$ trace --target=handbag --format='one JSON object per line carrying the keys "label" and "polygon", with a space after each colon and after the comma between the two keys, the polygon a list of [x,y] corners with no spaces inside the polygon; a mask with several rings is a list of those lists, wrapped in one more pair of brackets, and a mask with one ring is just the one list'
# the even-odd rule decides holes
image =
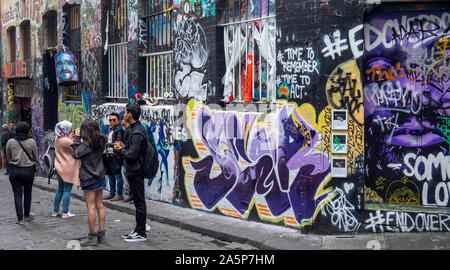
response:
{"label": "handbag", "polygon": [[30,154],[29,154],[21,143],[20,141],[17,141],[23,150],[30,160],[31,161],[34,163],[35,168],[35,172],[37,172],[39,169],[36,161],[31,158]]}

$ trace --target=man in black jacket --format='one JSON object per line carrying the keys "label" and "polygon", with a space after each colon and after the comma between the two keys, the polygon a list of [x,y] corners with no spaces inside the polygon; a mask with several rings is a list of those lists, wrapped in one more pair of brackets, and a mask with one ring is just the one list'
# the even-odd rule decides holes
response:
{"label": "man in black jacket", "polygon": [[125,162],[126,170],[126,175],[130,186],[130,190],[133,197],[133,201],[136,209],[136,227],[131,233],[122,236],[126,242],[131,242],[146,241],[146,208],[144,182],[144,178],[142,174],[142,160],[145,148],[143,147],[146,142],[144,137],[136,134],[137,133],[141,133],[146,134],[146,131],[139,121],[141,110],[138,104],[127,104],[124,114],[124,121],[128,122],[130,126],[128,127],[127,131],[129,135],[127,140],[126,145],[119,141],[114,142],[114,150],[119,152]]}
{"label": "man in black jacket", "polygon": [[[110,194],[102,199],[106,200],[117,201],[123,200],[123,188],[122,167],[123,161],[120,155],[114,152],[114,141],[124,141],[124,132],[119,124],[119,114],[114,112],[109,115],[109,122],[110,126],[109,131],[107,138],[108,138],[106,148],[103,157],[103,161],[109,181],[110,187]],[[117,196],[116,193],[116,185],[117,187]]]}

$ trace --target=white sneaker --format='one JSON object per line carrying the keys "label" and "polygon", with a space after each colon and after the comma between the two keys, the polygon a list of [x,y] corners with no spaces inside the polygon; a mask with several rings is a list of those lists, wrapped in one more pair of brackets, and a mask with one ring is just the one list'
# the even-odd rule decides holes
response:
{"label": "white sneaker", "polygon": [[56,212],[52,211],[51,216],[53,217],[57,217],[62,215],[58,212]]}
{"label": "white sneaker", "polygon": [[146,232],[150,232],[151,229],[150,225],[146,224],[146,229],[145,230]]}
{"label": "white sneaker", "polygon": [[62,216],[63,219],[75,216],[76,215],[70,212],[66,213],[63,213]]}

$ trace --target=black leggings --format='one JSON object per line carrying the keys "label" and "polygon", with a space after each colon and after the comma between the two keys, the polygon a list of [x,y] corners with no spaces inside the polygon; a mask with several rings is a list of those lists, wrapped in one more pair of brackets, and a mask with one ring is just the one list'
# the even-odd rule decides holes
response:
{"label": "black leggings", "polygon": [[[13,165],[9,165],[9,179],[11,183],[14,195],[14,199],[16,212],[18,220],[23,220],[24,216],[29,216],[31,210],[32,192],[32,188],[34,180],[34,166],[30,167],[18,167]],[[21,202],[23,198],[23,203]]]}

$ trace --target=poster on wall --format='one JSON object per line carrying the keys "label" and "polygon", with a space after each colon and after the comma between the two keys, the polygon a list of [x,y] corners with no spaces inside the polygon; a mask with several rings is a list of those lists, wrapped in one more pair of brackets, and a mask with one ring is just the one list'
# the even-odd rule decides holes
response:
{"label": "poster on wall", "polygon": [[348,122],[347,117],[348,115],[347,110],[332,110],[332,130],[347,130],[348,128]]}
{"label": "poster on wall", "polygon": [[337,154],[346,154],[347,152],[347,134],[337,133],[333,133],[332,136],[332,153]]}
{"label": "poster on wall", "polygon": [[78,84],[78,72],[76,64],[75,55],[71,52],[60,52],[56,55],[55,60],[56,75],[58,86],[72,86]]}
{"label": "poster on wall", "polygon": [[346,158],[341,158],[334,157],[332,160],[331,165],[332,163],[331,170],[331,176],[334,177],[347,177],[347,162]]}

